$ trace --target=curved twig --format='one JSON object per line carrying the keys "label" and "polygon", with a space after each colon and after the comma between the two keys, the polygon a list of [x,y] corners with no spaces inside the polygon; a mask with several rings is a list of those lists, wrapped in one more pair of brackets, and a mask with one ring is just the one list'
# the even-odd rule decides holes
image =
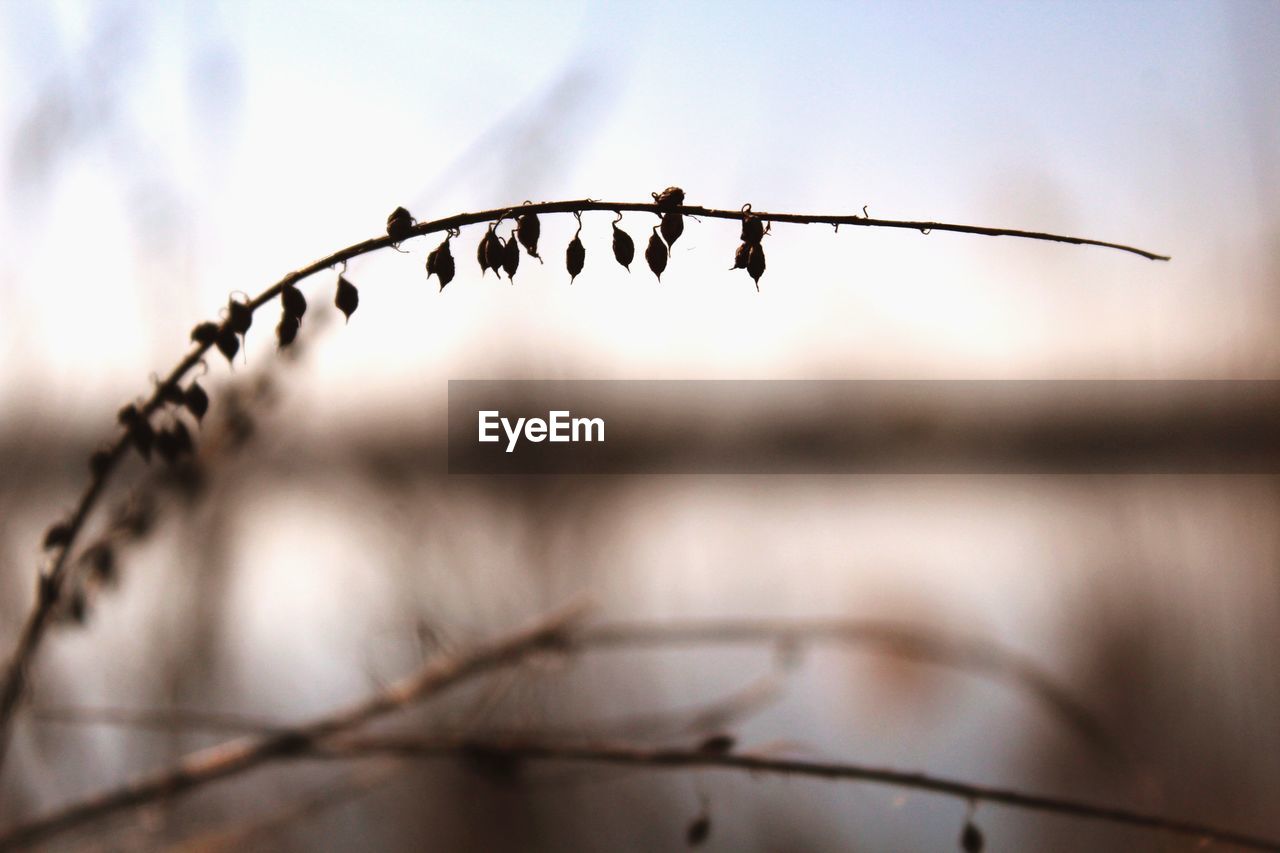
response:
{"label": "curved twig", "polygon": [[412,675],[398,681],[364,701],[300,725],[235,739],[189,755],[172,768],[136,781],[0,833],[0,851],[27,846],[88,821],[141,804],[181,794],[192,789],[257,767],[271,761],[307,753],[318,740],[349,732],[373,720],[437,694],[469,678],[520,662],[539,650],[563,648],[567,633],[586,610],[584,604],[574,604],[552,613],[528,627],[464,653],[435,659]]}
{"label": "curved twig", "polygon": [[451,757],[495,759],[504,767],[520,761],[574,762],[662,768],[704,768],[867,782],[933,793],[967,800],[1174,833],[1256,850],[1280,851],[1280,840],[1215,826],[1142,812],[1005,788],[992,787],[913,772],[848,763],[782,758],[749,753],[726,753],[703,749],[673,748],[656,749],[615,744],[460,741],[394,737],[363,737],[338,740],[328,747],[330,757],[347,758],[376,754],[428,758]]}
{"label": "curved twig", "polygon": [[[129,447],[129,432],[125,428],[97,464],[52,553],[50,566],[40,576],[35,599],[21,628],[17,642],[0,681],[0,767],[4,762],[12,717],[24,693],[28,670],[48,627],[53,609],[62,595],[68,567],[68,557],[104,488]],[[511,215],[517,209],[526,214],[572,213],[579,218],[588,211],[636,211],[658,213],[677,210],[686,215],[740,221],[746,208],[735,211],[694,206],[663,207],[656,203],[623,203],[584,199],[569,201],[546,202],[467,213],[414,224],[409,235],[383,236],[356,243],[292,272],[245,303],[252,314],[287,288],[314,274],[413,237],[480,224]],[[1153,260],[1169,260],[1168,256],[1113,242],[1023,230],[931,222],[869,218],[857,215],[767,213],[751,211],[766,223],[850,225],[928,231],[945,231],[986,236],[1005,236],[1116,249]],[[161,406],[163,389],[177,385],[198,364],[213,343],[196,343],[191,350],[169,373],[138,408],[141,418],[147,418]]]}

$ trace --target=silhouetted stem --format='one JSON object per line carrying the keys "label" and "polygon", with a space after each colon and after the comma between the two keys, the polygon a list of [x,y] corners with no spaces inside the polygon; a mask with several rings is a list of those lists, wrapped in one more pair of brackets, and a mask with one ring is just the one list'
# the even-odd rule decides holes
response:
{"label": "silhouetted stem", "polygon": [[1280,840],[1247,834],[1224,828],[1137,811],[971,783],[919,773],[847,763],[783,758],[747,753],[724,753],[688,748],[650,748],[613,744],[542,743],[536,742],[443,741],[428,738],[366,737],[340,740],[333,745],[333,756],[348,758],[375,754],[428,758],[451,757],[498,759],[507,764],[513,761],[570,762],[660,768],[703,768],[866,782],[935,793],[974,802],[994,803],[1016,808],[1164,831],[1257,850],[1280,851]]}
{"label": "silhouetted stem", "polygon": [[391,712],[429,698],[469,678],[518,663],[539,650],[562,648],[569,630],[585,609],[578,603],[548,615],[530,627],[466,652],[434,659],[412,675],[397,681],[367,700],[303,724],[258,735],[238,738],[187,756],[173,768],[151,775],[62,809],[44,817],[0,833],[0,851],[29,845],[91,820],[142,804],[175,796],[217,780],[248,771],[267,762],[308,753],[318,741],[354,729]]}
{"label": "silhouetted stem", "polygon": [[[6,755],[13,715],[24,693],[29,669],[47,629],[53,609],[64,589],[69,555],[106,484],[130,445],[128,433],[124,430],[110,448],[105,464],[91,479],[66,522],[69,531],[64,543],[53,552],[52,561],[37,587],[36,598],[22,626],[17,643],[0,682],[0,768]],[[1170,260],[1166,256],[1118,243],[1032,231],[921,221],[879,219],[857,215],[815,215],[751,211],[756,216],[768,223],[819,224],[906,229],[924,232],[943,231],[986,236],[1005,236],[1116,249],[1154,260]],[[591,211],[662,213],[665,209],[654,203],[622,203],[587,199],[572,201],[544,202],[463,214],[415,224],[411,234],[419,236],[512,217],[521,213],[549,214],[560,213],[580,214]],[[288,274],[247,303],[253,312],[278,296],[283,289],[316,273],[393,244],[388,235],[351,245]],[[194,344],[192,350],[163,378],[139,409],[145,418],[161,406],[160,388],[178,384],[196,366],[212,344]],[[677,208],[682,214],[706,218],[741,220],[744,211],[682,206]]]}

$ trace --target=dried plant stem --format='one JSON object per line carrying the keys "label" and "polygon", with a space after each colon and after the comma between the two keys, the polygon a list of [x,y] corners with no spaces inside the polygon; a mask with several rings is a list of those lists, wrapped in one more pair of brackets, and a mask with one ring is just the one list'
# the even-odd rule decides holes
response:
{"label": "dried plant stem", "polygon": [[[69,555],[106,484],[130,445],[128,431],[121,432],[82,494],[66,524],[65,540],[53,551],[50,565],[40,578],[36,598],[20,630],[19,638],[0,681],[0,768],[4,761],[14,713],[24,694],[29,669],[50,622],[52,613],[65,586]],[[1169,260],[1166,256],[1118,243],[1040,232],[936,222],[878,219],[863,215],[813,215],[752,211],[763,222],[894,228],[926,232],[943,231],[986,236],[1005,236],[1116,249],[1153,260]],[[605,202],[587,199],[536,203],[462,214],[415,224],[409,236],[419,236],[512,217],[518,213],[544,214],[612,211],[659,213],[670,210],[697,217],[741,220],[744,211],[688,206],[671,208],[652,203]],[[288,274],[247,303],[250,314],[277,297],[286,288],[318,272],[404,240],[381,236],[349,246]],[[213,344],[196,344],[159,383],[139,408],[142,418],[148,417],[162,405],[161,388],[179,383],[200,361]]]}
{"label": "dried plant stem", "polygon": [[303,724],[265,734],[238,738],[187,756],[174,767],[140,779],[0,833],[0,851],[27,846],[95,819],[138,805],[182,794],[198,787],[256,768],[268,762],[308,753],[319,741],[353,730],[377,718],[426,699],[473,677],[520,662],[539,650],[562,649],[574,624],[584,613],[584,604],[572,604],[538,620],[535,624],[466,652],[432,660],[417,672],[394,683],[365,701]]}
{"label": "dried plant stem", "polygon": [[504,767],[519,761],[567,762],[655,768],[701,768],[867,782],[939,794],[967,800],[1162,831],[1255,850],[1280,851],[1280,840],[1243,833],[1220,827],[1132,810],[1024,792],[1019,790],[985,786],[919,773],[847,763],[783,758],[747,753],[719,753],[702,749],[640,747],[623,744],[587,744],[517,741],[444,740],[395,737],[363,737],[338,740],[319,749],[338,759],[374,755],[427,758],[474,758],[496,760]]}
{"label": "dried plant stem", "polygon": [[889,621],[834,619],[732,619],[655,623],[619,623],[590,627],[571,638],[575,648],[594,649],[704,645],[773,644],[785,652],[818,642],[870,648],[899,658],[971,672],[1008,684],[1030,695],[1057,719],[1089,742],[1093,747],[1117,760],[1124,758],[1124,749],[1109,733],[1098,717],[1066,688],[1034,662],[996,644],[978,639],[945,636],[939,632]]}

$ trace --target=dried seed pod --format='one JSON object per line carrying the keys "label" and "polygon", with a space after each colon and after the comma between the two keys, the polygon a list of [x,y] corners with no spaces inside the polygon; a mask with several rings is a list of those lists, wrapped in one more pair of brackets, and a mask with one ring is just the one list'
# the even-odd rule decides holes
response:
{"label": "dried seed pod", "polygon": [[281,293],[281,301],[284,313],[300,321],[306,312],[307,308],[307,302],[303,294],[296,286],[291,284],[285,287]]}
{"label": "dried seed pod", "polygon": [[180,420],[176,420],[173,426],[169,431],[173,438],[174,446],[177,452],[177,458],[193,455],[194,451],[194,442],[188,429],[184,423]]}
{"label": "dried seed pod", "polygon": [[525,213],[518,216],[516,220],[517,224],[516,235],[519,242],[523,246],[530,256],[541,259],[536,249],[540,234],[540,223],[537,215],[533,213]]}
{"label": "dried seed pod", "polygon": [[486,231],[485,235],[481,239],[477,247],[477,260],[482,270],[482,276],[489,268],[489,259],[488,243],[491,232]]}
{"label": "dried seed pod", "polygon": [[207,321],[198,324],[192,330],[190,336],[191,340],[205,346],[213,345],[217,339],[218,331],[218,324]]}
{"label": "dried seed pod", "polygon": [[297,318],[285,312],[282,316],[276,328],[276,333],[278,341],[278,346],[281,350],[291,345],[296,338],[299,328],[299,322]]}
{"label": "dried seed pod", "polygon": [[352,313],[357,309],[359,302],[359,296],[356,288],[345,276],[340,274],[338,278],[337,287],[334,304],[341,310],[348,321]]}
{"label": "dried seed pod", "polygon": [[635,253],[635,246],[631,237],[625,232],[619,229],[615,220],[613,225],[612,248],[617,262],[629,271],[629,265],[633,261]]}
{"label": "dried seed pod", "polygon": [[751,245],[749,251],[747,265],[748,272],[755,282],[757,291],[759,289],[758,283],[766,268],[765,254],[761,244],[757,243]]}
{"label": "dried seed pod", "polygon": [[129,434],[131,442],[138,451],[145,461],[149,462],[151,457],[151,451],[155,441],[155,432],[147,418],[141,418],[129,427]]}
{"label": "dried seed pod", "polygon": [[650,268],[660,281],[661,274],[666,268],[668,256],[667,248],[659,236],[656,227],[652,233],[645,252],[645,257]]}
{"label": "dried seed pod", "polygon": [[117,564],[114,551],[110,546],[104,543],[98,543],[87,550],[82,558],[93,576],[100,582],[106,584],[112,583],[117,575]]}
{"label": "dried seed pod", "polygon": [[105,475],[111,463],[111,455],[109,451],[101,449],[90,455],[89,462],[89,466],[91,474],[95,479],[100,478]]}
{"label": "dried seed pod", "polygon": [[731,752],[735,746],[737,742],[734,736],[727,734],[718,734],[707,737],[698,747],[698,751],[705,754],[726,754]]}
{"label": "dried seed pod", "polygon": [[686,830],[686,841],[689,847],[694,847],[701,846],[709,838],[711,827],[711,823],[710,816],[704,812],[691,821]]}
{"label": "dried seed pod", "polygon": [[160,400],[164,403],[177,406],[181,406],[184,401],[184,396],[182,391],[176,383],[166,383],[158,387],[158,395]]}
{"label": "dried seed pod", "polygon": [[156,451],[165,462],[169,464],[174,464],[178,457],[177,441],[172,432],[166,429],[161,429],[155,433],[155,447]]}
{"label": "dried seed pod", "polygon": [[985,845],[983,834],[979,829],[971,820],[967,820],[963,828],[960,839],[960,845],[962,850],[966,853],[982,853]]}
{"label": "dried seed pod", "polygon": [[677,211],[669,211],[662,216],[660,230],[669,250],[684,231],[683,216]]}
{"label": "dried seed pod", "polygon": [[73,621],[79,625],[85,624],[87,617],[87,600],[84,592],[82,588],[77,588],[72,592],[68,606],[68,614]]}
{"label": "dried seed pod", "polygon": [[736,251],[734,265],[731,269],[745,269],[747,266],[750,248],[750,244],[743,242],[739,246]]}
{"label": "dried seed pod", "polygon": [[742,222],[741,240],[750,244],[760,244],[765,232],[764,222],[757,216],[749,213],[744,215]]}
{"label": "dried seed pod", "polygon": [[248,303],[230,299],[228,305],[228,316],[227,325],[237,334],[244,335],[251,327],[253,312]]}
{"label": "dried seed pod", "polygon": [[404,207],[397,207],[388,217],[386,223],[387,234],[396,244],[412,236],[414,219]]}
{"label": "dried seed pod", "polygon": [[585,248],[580,239],[580,235],[576,234],[566,249],[566,264],[567,270],[571,276],[571,285],[578,274],[582,272],[585,260]]}
{"label": "dried seed pod", "polygon": [[507,273],[509,280],[513,281],[514,275],[518,268],[520,260],[520,245],[517,239],[516,231],[513,229],[510,238],[504,243],[502,268]]}
{"label": "dried seed pod", "polygon": [[227,360],[231,364],[240,347],[240,341],[235,331],[229,326],[223,326],[219,331],[216,343],[217,347]]}
{"label": "dried seed pod", "polygon": [[47,529],[43,541],[43,549],[48,550],[55,548],[67,546],[71,540],[71,526],[65,522],[60,522],[52,525]]}
{"label": "dried seed pod", "polygon": [[455,264],[450,249],[450,238],[447,238],[428,255],[427,266],[428,278],[433,274],[439,278],[441,291],[455,276]]}
{"label": "dried seed pod", "polygon": [[672,186],[667,188],[660,193],[652,193],[655,202],[662,210],[670,210],[682,206],[685,199],[685,192],[679,187]]}
{"label": "dried seed pod", "polygon": [[199,424],[209,409],[209,398],[207,394],[197,381],[193,381],[185,391],[183,403],[196,419]]}
{"label": "dried seed pod", "polygon": [[505,247],[504,242],[494,231],[492,226],[488,233],[488,241],[486,245],[486,264],[495,272],[495,276],[499,276],[503,267],[504,259],[504,251]]}

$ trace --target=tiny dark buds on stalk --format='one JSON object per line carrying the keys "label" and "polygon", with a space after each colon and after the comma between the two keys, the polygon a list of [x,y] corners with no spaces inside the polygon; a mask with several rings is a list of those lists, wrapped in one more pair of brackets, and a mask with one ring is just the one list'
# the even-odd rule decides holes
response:
{"label": "tiny dark buds on stalk", "polygon": [[758,283],[766,268],[765,254],[761,244],[755,243],[750,246],[747,263],[747,271],[754,281],[758,291],[760,286]]}
{"label": "tiny dark buds on stalk", "polygon": [[386,223],[386,231],[392,241],[398,243],[412,236],[412,231],[414,223],[414,219],[404,207],[397,207],[388,217]]}
{"label": "tiny dark buds on stalk", "polygon": [[742,241],[751,244],[756,244],[760,243],[764,235],[765,231],[764,223],[759,217],[749,213],[744,213],[742,224],[741,237]]}
{"label": "tiny dark buds on stalk", "polygon": [[518,268],[520,260],[520,245],[517,240],[516,231],[513,229],[510,237],[503,246],[503,252],[502,269],[507,273],[509,280],[513,281],[514,275]]}
{"label": "tiny dark buds on stalk", "polygon": [[240,341],[234,329],[229,326],[224,326],[219,330],[216,342],[217,347],[227,360],[229,364],[233,363],[233,359],[240,349]]}
{"label": "tiny dark buds on stalk", "polygon": [[43,541],[43,549],[48,550],[65,546],[69,544],[71,540],[71,525],[65,522],[60,522],[52,525],[47,529]]}
{"label": "tiny dark buds on stalk", "polygon": [[212,322],[207,321],[198,324],[192,330],[190,336],[191,340],[202,345],[207,346],[214,344],[217,338],[219,329],[217,324]]}
{"label": "tiny dark buds on stalk", "polygon": [[516,220],[517,224],[516,235],[519,242],[526,250],[530,256],[538,258],[537,245],[540,234],[540,223],[537,215],[533,213],[526,213],[518,216]]}
{"label": "tiny dark buds on stalk", "polygon": [[971,820],[967,820],[963,828],[960,839],[960,846],[964,853],[982,853],[985,845],[984,837],[982,833],[979,829]]}
{"label": "tiny dark buds on stalk", "polygon": [[91,474],[94,478],[100,478],[105,475],[110,465],[111,459],[111,455],[109,451],[101,449],[91,454],[89,461],[89,466]]}
{"label": "tiny dark buds on stalk", "polygon": [[682,215],[677,211],[669,211],[662,216],[660,230],[669,250],[682,234],[684,228]]}
{"label": "tiny dark buds on stalk", "polygon": [[359,302],[359,297],[357,289],[345,276],[340,274],[338,278],[337,287],[334,304],[342,312],[348,321],[352,313],[357,309]]}
{"label": "tiny dark buds on stalk", "polygon": [[711,826],[710,816],[704,812],[692,820],[688,825],[686,831],[686,842],[689,847],[698,847],[705,843],[710,836]]}
{"label": "tiny dark buds on stalk", "polygon": [[447,238],[428,255],[426,268],[428,276],[435,275],[439,278],[441,290],[453,280],[455,273],[455,263],[450,248],[450,238]]}
{"label": "tiny dark buds on stalk", "polygon": [[209,396],[198,383],[194,380],[184,393],[183,405],[189,410],[199,423],[207,412],[209,407]]}
{"label": "tiny dark buds on stalk", "polygon": [[635,246],[631,237],[625,232],[619,229],[616,220],[613,224],[612,246],[614,255],[617,262],[629,271],[629,265],[633,261],[635,253]]}
{"label": "tiny dark buds on stalk", "polygon": [[683,205],[685,198],[685,192],[679,187],[671,186],[659,193],[651,193],[655,203],[661,209],[665,211],[675,209]]}
{"label": "tiny dark buds on stalk", "polygon": [[297,318],[287,313],[283,313],[281,318],[276,328],[276,332],[278,343],[278,347],[282,349],[291,345],[296,338],[299,328],[299,322]]}
{"label": "tiny dark buds on stalk", "polygon": [[566,250],[566,267],[571,277],[571,285],[578,274],[582,272],[585,260],[585,248],[580,239],[581,225],[581,219],[580,214],[575,214],[579,222],[578,229]]}
{"label": "tiny dark buds on stalk", "polygon": [[698,751],[705,754],[714,754],[719,755],[731,753],[736,745],[736,738],[729,734],[718,734],[707,737],[698,747]]}
{"label": "tiny dark buds on stalk", "polygon": [[253,313],[252,308],[246,303],[233,298],[229,300],[227,325],[237,334],[244,335],[251,328]]}
{"label": "tiny dark buds on stalk", "polygon": [[655,227],[648,242],[645,252],[645,257],[649,267],[660,282],[661,274],[666,268],[668,256],[667,248],[658,235],[657,227]]}
{"label": "tiny dark buds on stalk", "polygon": [[174,383],[165,383],[159,387],[158,392],[159,399],[165,403],[170,405],[181,406],[184,402],[184,394],[178,385]]}
{"label": "tiny dark buds on stalk", "polygon": [[486,262],[489,268],[495,272],[495,276],[499,276],[503,267],[504,257],[504,243],[494,230],[494,226],[491,226],[487,234],[485,246]]}
{"label": "tiny dark buds on stalk", "polygon": [[292,284],[285,287],[281,293],[281,301],[283,310],[285,314],[292,317],[300,322],[307,309],[307,302],[301,291]]}
{"label": "tiny dark buds on stalk", "polygon": [[132,443],[146,461],[150,461],[150,457],[155,435],[154,431],[146,417],[144,417],[136,406],[129,403],[118,412],[117,419],[126,429]]}

